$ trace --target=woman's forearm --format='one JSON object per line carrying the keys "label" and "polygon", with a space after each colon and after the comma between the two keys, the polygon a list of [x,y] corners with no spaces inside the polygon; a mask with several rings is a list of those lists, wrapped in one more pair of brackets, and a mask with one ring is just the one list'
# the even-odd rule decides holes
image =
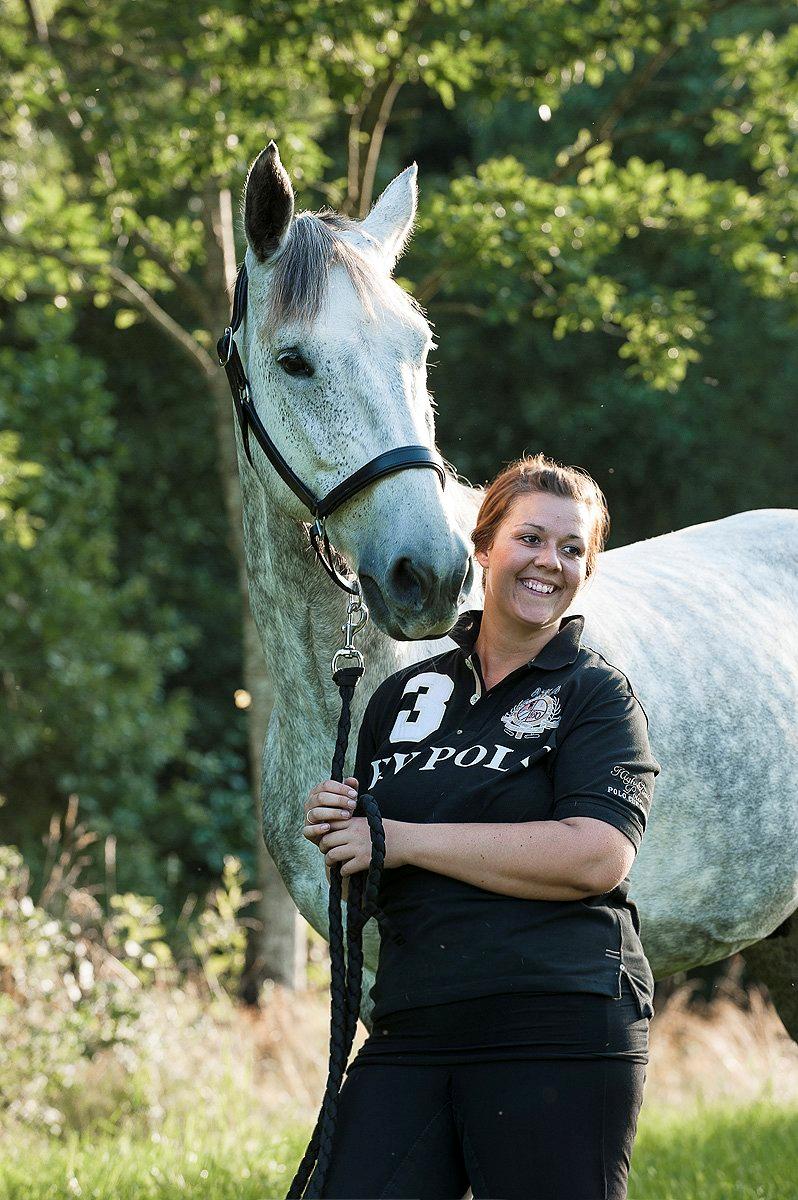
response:
{"label": "woman's forearm", "polygon": [[594,865],[592,856],[574,828],[560,821],[538,821],[519,823],[486,823],[422,824],[384,820],[386,847],[389,851],[392,866],[411,865],[461,880],[488,891],[529,899],[572,900],[596,894],[586,882]]}

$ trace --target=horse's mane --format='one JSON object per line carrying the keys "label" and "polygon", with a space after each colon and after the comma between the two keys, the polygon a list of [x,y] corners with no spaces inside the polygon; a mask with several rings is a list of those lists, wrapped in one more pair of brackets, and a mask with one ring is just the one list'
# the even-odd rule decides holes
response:
{"label": "horse's mane", "polygon": [[359,223],[328,210],[317,212],[300,212],[293,220],[287,242],[276,258],[272,267],[270,297],[267,324],[272,329],[283,323],[311,324],[319,314],[327,289],[331,270],[336,264],[344,267],[369,318],[377,320],[382,310],[399,315],[422,311],[416,301],[393,280],[387,270],[380,270],[340,234],[349,230],[367,237]]}

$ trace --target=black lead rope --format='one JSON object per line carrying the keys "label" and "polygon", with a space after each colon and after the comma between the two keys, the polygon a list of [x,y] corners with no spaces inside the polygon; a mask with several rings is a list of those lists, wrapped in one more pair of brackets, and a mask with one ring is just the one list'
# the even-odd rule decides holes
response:
{"label": "black lead rope", "polygon": [[[353,637],[368,620],[368,610],[361,597],[358,579],[347,579],[337,570],[324,523],[328,515],[375,480],[403,468],[434,468],[444,488],[447,474],[442,457],[423,445],[409,445],[386,451],[365,464],[320,499],[307,488],[279,452],[258,415],[234,337],[245,316],[248,291],[247,272],[243,263],[236,280],[230,323],[217,343],[217,352],[229,382],[246,458],[253,469],[250,431],[274,469],[315,518],[309,532],[315,552],[330,578],[349,595],[344,645],[332,659],[332,676],[341,696],[341,708],[330,778],[342,783],[351,722],[350,709],[354,690],[364,672],[363,657],[352,645]],[[331,1019],[329,1071],[320,1112],[308,1146],[286,1198],[321,1197],[331,1157],[339,1093],[357,1027],[362,993],[363,957],[362,937],[364,924],[373,916],[377,920],[381,934],[402,945],[404,939],[378,907],[377,899],[385,855],[385,834],[377,803],[369,793],[361,793],[354,812],[367,818],[373,850],[369,870],[350,876],[347,910],[347,951],[343,952],[342,882],[339,864],[333,864],[330,871],[329,916],[331,970]],[[355,666],[336,666],[339,657],[357,660]]]}
{"label": "black lead rope", "polygon": [[[347,954],[344,960],[341,904],[342,884],[339,864],[333,864],[330,873],[329,919],[331,970],[331,1021],[328,1077],[318,1118],[309,1143],[285,1200],[321,1197],[331,1158],[339,1094],[355,1035],[362,992],[363,959],[362,930],[370,916],[377,916],[382,937],[388,935],[400,944],[404,942],[403,936],[393,929],[377,905],[377,897],[385,856],[384,828],[376,801],[369,793],[360,793],[355,814],[361,809],[369,824],[372,846],[371,862],[368,871],[350,876],[347,909]],[[338,669],[332,675],[341,695],[342,706],[330,778],[340,782],[343,778],[344,760],[349,736],[351,699],[363,669],[359,666]]]}

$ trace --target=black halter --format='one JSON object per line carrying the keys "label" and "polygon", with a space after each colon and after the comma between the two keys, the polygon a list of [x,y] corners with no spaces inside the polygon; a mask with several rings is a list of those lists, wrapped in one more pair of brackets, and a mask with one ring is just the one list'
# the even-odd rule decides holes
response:
{"label": "black halter", "polygon": [[[311,539],[320,561],[331,578],[348,593],[355,594],[359,589],[357,582],[350,583],[337,573],[332,561],[332,551],[325,528],[325,520],[329,514],[376,479],[406,467],[427,467],[437,471],[443,488],[447,479],[443,459],[436,453],[421,445],[403,446],[381,453],[331,490],[326,497],[319,499],[306,487],[279,452],[262,422],[252,401],[250,386],[233,336],[242,323],[247,303],[248,279],[245,264],[241,263],[236,282],[230,323],[217,343],[219,359],[227,375],[240,428],[244,449],[250,465],[254,467],[249,442],[250,429],[264,453],[285,482],[315,518],[310,530]],[[321,537],[324,542],[327,558],[320,545]]]}

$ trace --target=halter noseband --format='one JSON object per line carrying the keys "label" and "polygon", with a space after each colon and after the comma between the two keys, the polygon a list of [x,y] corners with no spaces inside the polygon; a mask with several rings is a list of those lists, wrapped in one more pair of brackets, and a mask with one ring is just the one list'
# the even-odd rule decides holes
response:
{"label": "halter noseband", "polygon": [[[338,573],[332,561],[332,551],[325,528],[326,518],[342,504],[377,479],[404,468],[425,467],[435,469],[444,488],[447,475],[443,461],[437,453],[422,445],[408,445],[383,452],[331,489],[327,496],[320,499],[304,484],[282,456],[267,432],[252,401],[250,386],[233,336],[242,323],[246,309],[248,286],[246,267],[242,262],[236,281],[230,323],[217,343],[217,351],[229,383],[247,459],[254,470],[249,438],[250,430],[264,453],[283,480],[315,518],[310,530],[313,546],[325,570],[338,585],[351,594],[359,593],[358,582],[350,583]],[[321,550],[320,538],[324,540],[325,554]]]}

